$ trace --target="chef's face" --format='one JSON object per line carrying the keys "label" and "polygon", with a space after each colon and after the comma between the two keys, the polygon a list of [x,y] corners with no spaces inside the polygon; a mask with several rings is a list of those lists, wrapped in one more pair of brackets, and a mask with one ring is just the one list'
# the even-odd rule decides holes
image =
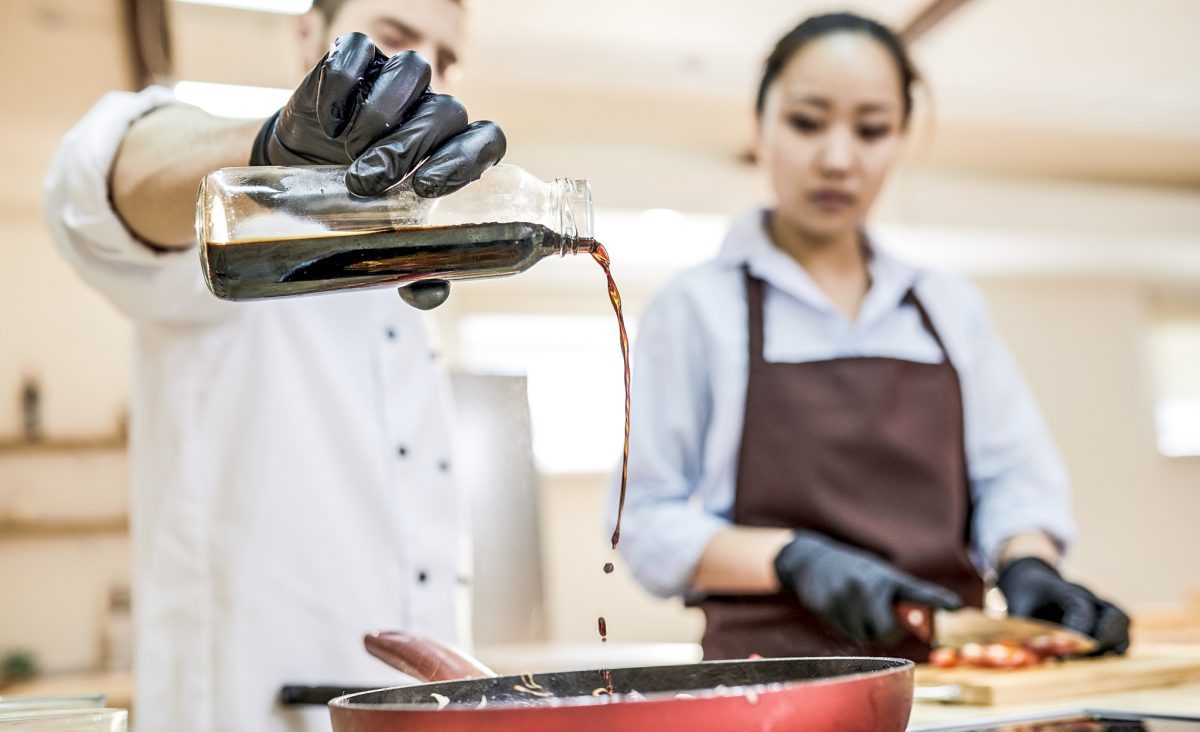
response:
{"label": "chef's face", "polygon": [[430,63],[433,73],[431,85],[435,91],[446,91],[447,77],[453,75],[463,41],[465,16],[463,7],[458,0],[350,0],[342,6],[328,24],[322,14],[314,10],[302,15],[298,26],[306,70],[316,64],[336,37],[355,31],[367,34],[381,51],[389,56],[405,50],[415,50]]}
{"label": "chef's face", "polygon": [[796,52],[767,91],[758,127],[758,155],[767,172],[777,199],[777,215],[788,225],[816,240],[836,238],[859,227],[901,149],[904,113],[900,71],[891,54],[877,41],[861,33],[838,32],[815,39]]}

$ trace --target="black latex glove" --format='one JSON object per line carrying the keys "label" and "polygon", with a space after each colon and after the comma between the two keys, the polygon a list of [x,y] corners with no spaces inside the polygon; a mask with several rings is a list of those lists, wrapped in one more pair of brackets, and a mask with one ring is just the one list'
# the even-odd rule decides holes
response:
{"label": "black latex glove", "polygon": [[[430,92],[431,66],[418,54],[407,50],[388,59],[363,33],[352,33],[339,37],[317,65],[310,71],[282,109],[264,123],[252,150],[250,165],[347,165],[346,185],[351,193],[363,196],[379,195],[411,173],[414,192],[423,197],[436,197],[452,193],[476,179],[501,159],[506,149],[505,135],[493,121],[467,122],[467,111],[455,97]],[[442,303],[449,294],[449,283],[430,280],[401,289],[401,295],[409,304],[427,309]]]}
{"label": "black latex glove", "polygon": [[858,642],[876,641],[889,645],[897,643],[906,633],[895,616],[894,603],[902,600],[939,609],[956,609],[963,605],[962,599],[949,589],[914,577],[895,568],[867,552],[844,545],[815,533],[802,532],[776,556],[774,567],[782,586],[794,592],[804,606],[842,634]]}
{"label": "black latex glove", "polygon": [[1041,559],[1026,556],[1013,562],[1000,572],[997,584],[1007,600],[1009,615],[1040,619],[1060,624],[1096,639],[1100,645],[1096,653],[1124,653],[1129,647],[1129,617],[1113,604],[1098,598],[1086,588],[1063,579],[1059,572]]}

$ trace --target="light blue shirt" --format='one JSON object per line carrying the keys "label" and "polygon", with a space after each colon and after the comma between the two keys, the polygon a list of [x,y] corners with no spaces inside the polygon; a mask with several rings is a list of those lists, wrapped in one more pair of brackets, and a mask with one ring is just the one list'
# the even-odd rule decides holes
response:
{"label": "light blue shirt", "polygon": [[[628,493],[619,548],[636,578],[651,592],[664,597],[685,593],[708,541],[731,522],[748,375],[748,322],[742,264],[766,284],[764,300],[764,356],[768,362],[805,362],[857,356],[879,356],[936,364],[948,355],[959,374],[964,405],[965,447],[974,511],[971,535],[974,553],[982,569],[992,565],[1002,544],[1015,534],[1041,529],[1066,546],[1074,536],[1067,475],[1035,400],[1010,355],[990,323],[982,296],[962,278],[909,266],[872,244],[871,285],[855,322],[846,319],[798,262],[772,244],[763,227],[763,211],[753,211],[734,221],[718,258],[681,274],[660,293],[642,316],[634,363]],[[925,329],[915,308],[901,301],[912,286],[946,346],[946,355]],[[615,490],[610,506],[615,515]]]}

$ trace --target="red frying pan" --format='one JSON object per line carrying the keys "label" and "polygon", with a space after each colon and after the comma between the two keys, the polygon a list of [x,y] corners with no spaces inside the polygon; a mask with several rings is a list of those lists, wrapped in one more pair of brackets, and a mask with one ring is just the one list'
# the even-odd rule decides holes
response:
{"label": "red frying pan", "polygon": [[364,640],[369,651],[394,667],[429,683],[356,693],[334,699],[330,704],[334,732],[680,732],[903,732],[911,712],[913,664],[906,660],[882,658],[806,658],[709,662],[699,664],[506,676],[497,676],[475,660],[454,649],[412,634],[389,632],[370,635]]}

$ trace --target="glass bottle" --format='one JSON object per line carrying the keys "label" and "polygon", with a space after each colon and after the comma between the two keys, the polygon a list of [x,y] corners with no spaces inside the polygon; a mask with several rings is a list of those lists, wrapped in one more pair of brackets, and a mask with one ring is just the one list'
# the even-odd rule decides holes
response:
{"label": "glass bottle", "polygon": [[458,280],[509,275],[521,272],[548,256],[591,252],[595,247],[590,186],[585,180],[559,179],[546,182],[511,164],[493,166],[478,180],[449,195],[431,200],[416,195],[407,179],[379,197],[358,197],[347,191],[342,167],[248,167],[220,169],[206,176],[199,187],[197,206],[197,232],[204,275],[212,293],[226,300],[244,300],[367,287],[405,285],[424,280]]}

